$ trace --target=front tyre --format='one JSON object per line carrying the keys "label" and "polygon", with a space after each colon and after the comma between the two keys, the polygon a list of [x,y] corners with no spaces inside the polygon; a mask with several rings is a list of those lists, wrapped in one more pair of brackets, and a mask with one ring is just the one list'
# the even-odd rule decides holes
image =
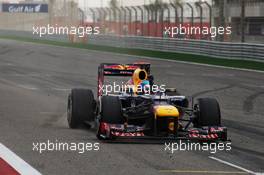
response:
{"label": "front tyre", "polygon": [[68,97],[67,114],[67,118],[69,127],[75,129],[73,128],[77,128],[85,121],[90,121],[94,120],[95,113],[94,115],[95,107],[95,102],[94,98],[93,93],[91,90],[87,89],[72,89],[72,90]]}
{"label": "front tyre", "polygon": [[111,124],[122,124],[124,123],[124,119],[122,115],[122,109],[121,100],[116,96],[103,96],[101,101],[102,105],[101,114],[101,122],[103,122]]}
{"label": "front tyre", "polygon": [[197,100],[198,102],[195,106],[195,107],[197,111],[196,117],[193,122],[194,126],[194,127],[213,126],[221,126],[221,116],[219,104],[216,99],[212,98],[200,98]]}
{"label": "front tyre", "polygon": [[99,125],[97,133],[97,138],[101,140],[102,139],[106,140],[112,138],[106,138],[108,137],[107,135],[108,125],[111,124],[123,124],[125,120],[122,114],[122,106],[119,97],[115,96],[102,96],[101,103],[101,110],[100,114]]}

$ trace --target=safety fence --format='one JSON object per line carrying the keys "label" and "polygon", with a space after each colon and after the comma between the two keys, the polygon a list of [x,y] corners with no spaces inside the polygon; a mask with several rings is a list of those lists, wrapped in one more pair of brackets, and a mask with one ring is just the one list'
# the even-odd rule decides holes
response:
{"label": "safety fence", "polygon": [[[143,37],[141,36],[128,36],[106,35],[90,35],[85,42],[87,44],[92,44],[96,45],[117,47],[124,48],[128,48],[141,49],[180,53],[184,53],[198,55],[202,55],[211,57],[215,57],[231,59],[245,59],[259,61],[264,61],[264,44],[235,43],[199,40],[182,39],[174,38]],[[47,40],[69,42],[69,37],[65,35],[53,35],[51,36],[47,35],[41,38],[35,35],[30,32],[18,31],[10,31],[0,30],[0,36],[26,37],[36,39],[43,39]]]}
{"label": "safety fence", "polygon": [[168,52],[172,52],[192,54],[202,55],[206,56],[233,59],[250,59],[264,61],[264,44],[254,44],[242,43],[220,42],[215,41],[195,40],[186,39],[168,38],[147,37],[137,36],[129,36],[99,35],[89,37],[88,42],[91,44],[102,45],[126,48],[144,49],[151,50],[156,50]]}

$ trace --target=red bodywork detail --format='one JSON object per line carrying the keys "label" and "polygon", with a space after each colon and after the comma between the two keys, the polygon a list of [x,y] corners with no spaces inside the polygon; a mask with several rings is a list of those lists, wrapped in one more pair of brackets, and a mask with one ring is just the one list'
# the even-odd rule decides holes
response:
{"label": "red bodywork detail", "polygon": [[103,134],[108,135],[110,133],[110,129],[109,124],[102,122],[101,124],[100,122],[99,129],[100,133]]}
{"label": "red bodywork detail", "polygon": [[143,137],[144,135],[143,130],[141,129],[137,130],[139,131],[131,132],[126,132],[124,128],[124,125],[119,125],[104,123],[102,123],[104,122],[100,123],[99,128],[99,132],[107,137],[112,137],[110,136],[119,137]]}
{"label": "red bodywork detail", "polygon": [[210,134],[206,135],[197,133],[189,133],[189,138],[195,138],[210,139],[218,139],[219,138],[217,134]]}
{"label": "red bodywork detail", "polygon": [[112,72],[108,71],[104,71],[104,74],[112,74]]}
{"label": "red bodywork detail", "polygon": [[219,127],[217,128],[211,127],[210,130],[210,132],[220,132],[224,131],[223,128]]}
{"label": "red bodywork detail", "polygon": [[111,131],[111,135],[119,137],[143,137],[144,135],[144,133],[142,132],[127,132],[129,133],[125,132],[113,131]]}
{"label": "red bodywork detail", "polygon": [[4,160],[1,158],[0,159],[0,175],[20,175],[20,173],[19,173],[11,166]]}
{"label": "red bodywork detail", "polygon": [[193,129],[189,130],[189,135],[188,133],[189,138],[194,138],[209,139],[219,139],[219,135],[217,133],[223,132],[224,131],[223,128],[219,127],[211,127],[208,131],[208,133],[207,134],[203,133],[199,133],[201,132],[197,129]]}
{"label": "red bodywork detail", "polygon": [[132,65],[105,65],[104,68],[105,69],[121,70],[134,70],[138,68],[138,66]]}

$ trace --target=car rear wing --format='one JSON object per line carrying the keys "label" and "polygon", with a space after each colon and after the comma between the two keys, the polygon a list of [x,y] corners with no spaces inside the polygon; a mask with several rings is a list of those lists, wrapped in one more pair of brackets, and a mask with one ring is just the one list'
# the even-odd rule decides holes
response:
{"label": "car rear wing", "polygon": [[148,74],[150,74],[150,64],[145,62],[136,62],[132,64],[128,64],[110,63],[101,63],[99,67],[98,68],[98,96],[100,96],[102,95],[101,88],[104,84],[104,76],[122,76],[120,77],[132,76],[134,72],[137,68],[145,69]]}
{"label": "car rear wing", "polygon": [[127,64],[109,63],[102,63],[99,67],[99,73],[103,74],[105,76],[132,76],[135,70],[138,68],[145,69],[149,74],[150,68],[150,64],[148,63],[141,63]]}

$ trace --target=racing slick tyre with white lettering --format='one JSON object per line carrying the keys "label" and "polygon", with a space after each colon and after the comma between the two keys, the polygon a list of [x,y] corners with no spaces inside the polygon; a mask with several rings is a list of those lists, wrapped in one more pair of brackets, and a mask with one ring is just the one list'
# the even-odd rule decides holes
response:
{"label": "racing slick tyre with white lettering", "polygon": [[102,122],[110,124],[122,124],[124,123],[124,119],[122,115],[122,109],[121,100],[116,96],[103,96],[101,100],[101,118],[100,122]]}
{"label": "racing slick tyre with white lettering", "polygon": [[196,111],[197,109],[196,117],[193,122],[194,126],[194,127],[213,126],[221,126],[221,117],[219,104],[216,99],[212,98],[200,98],[197,100],[198,102],[195,106]]}
{"label": "racing slick tyre with white lettering", "polygon": [[76,128],[85,121],[93,121],[95,117],[94,111],[95,109],[95,103],[94,96],[92,91],[88,89],[72,89],[72,90],[68,97],[67,114],[67,118],[69,127],[72,128]]}

